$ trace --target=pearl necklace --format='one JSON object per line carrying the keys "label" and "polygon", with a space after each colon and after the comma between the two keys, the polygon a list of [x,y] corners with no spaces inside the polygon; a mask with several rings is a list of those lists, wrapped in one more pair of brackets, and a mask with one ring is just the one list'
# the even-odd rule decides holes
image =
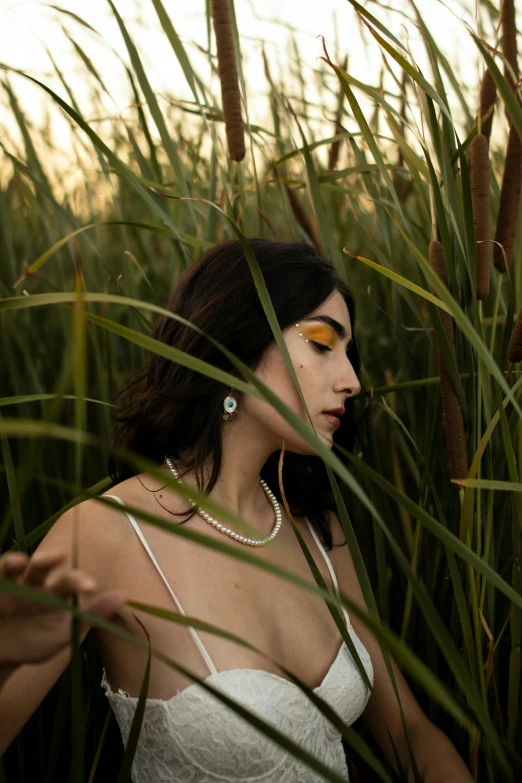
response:
{"label": "pearl necklace", "polygon": [[[273,529],[269,536],[261,540],[257,540],[245,537],[227,528],[212,517],[206,512],[198,507],[194,501],[190,500],[191,506],[196,507],[200,516],[221,532],[233,538],[241,543],[256,547],[266,545],[269,541],[273,540],[278,533],[281,526],[282,520],[280,506],[275,496],[269,488],[265,481],[260,477],[260,483],[268,498],[274,507],[275,515],[275,524]],[[183,483],[169,456],[165,456],[165,462],[178,482],[183,486]]]}

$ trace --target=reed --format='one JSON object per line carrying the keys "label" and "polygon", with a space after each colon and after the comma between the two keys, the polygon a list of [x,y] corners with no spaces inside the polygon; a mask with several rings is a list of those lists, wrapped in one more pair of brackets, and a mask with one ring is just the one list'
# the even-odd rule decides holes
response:
{"label": "reed", "polygon": [[[344,92],[341,86],[339,86],[337,105],[334,127],[336,135],[343,132],[342,120],[343,114]],[[335,141],[330,145],[328,153],[328,170],[333,171],[337,166],[341,145],[341,139]],[[346,55],[340,67],[345,71],[346,71],[348,59]]]}
{"label": "reed", "polygon": [[[451,380],[440,343],[437,342],[437,354],[440,382],[440,392],[442,405],[443,419],[449,475],[451,479],[461,479],[467,477],[469,471],[465,431],[461,405]],[[429,245],[429,265],[447,288],[448,282],[446,264],[442,244],[436,240],[432,240]],[[454,360],[456,356],[453,321],[450,314],[439,310],[439,315]],[[433,288],[432,293],[437,296]]]}
{"label": "reed", "polygon": [[470,146],[469,163],[475,245],[476,267],[476,295],[479,300],[486,299],[489,293],[490,285],[490,180],[489,147],[487,138],[482,134],[477,134],[473,139]]}
{"label": "reed", "polygon": [[522,361],[522,308],[519,312],[516,322],[511,335],[507,351],[507,357],[510,362],[515,363]]}
{"label": "reed", "polygon": [[[481,82],[479,96],[479,109],[481,121],[481,133],[489,142],[491,134],[495,105],[497,97],[497,91],[496,84],[491,74],[490,70],[486,67]],[[475,120],[474,128],[478,125],[478,120]]]}
{"label": "reed", "polygon": [[217,48],[218,68],[221,86],[222,102],[229,154],[233,160],[238,162],[243,160],[245,156],[244,124],[242,119],[241,100],[233,30],[229,4],[229,0],[211,0],[210,4]]}
{"label": "reed", "polygon": [[[520,518],[522,441],[519,362],[522,238],[516,215],[520,195],[522,107],[512,102],[509,138],[500,121],[491,137],[493,110],[513,95],[494,44],[500,13],[489,3],[478,37],[471,31],[484,74],[480,88],[481,134],[477,134],[477,84],[461,85],[451,59],[415,9],[409,19],[383,7],[351,2],[360,26],[339,33],[339,49],[349,51],[352,36],[363,31],[368,57],[384,63],[377,83],[334,66],[325,51],[325,61],[297,48],[265,57],[266,81],[259,96],[248,82],[240,97],[239,43],[255,59],[261,46],[237,37],[232,4],[208,2],[208,30],[215,24],[219,82],[210,78],[217,66],[208,47],[182,40],[162,0],[151,0],[162,32],[190,89],[191,100],[181,101],[176,90],[156,97],[139,39],[131,38],[124,2],[111,3],[125,47],[122,75],[130,81],[122,117],[107,107],[108,83],[85,36],[86,20],[54,7],[57,31],[66,23],[86,98],[53,51],[49,67],[61,89],[54,90],[47,75],[35,81],[8,72],[0,98],[4,128],[0,142],[0,548],[34,548],[64,509],[110,488],[106,467],[112,436],[110,413],[114,394],[156,346],[150,340],[152,322],[180,275],[207,247],[237,235],[307,240],[335,264],[353,292],[357,308],[355,332],[361,356],[361,393],[353,403],[357,429],[353,453],[324,449],[320,454],[336,476],[338,517],[358,541],[350,546],[366,600],[381,617],[378,639],[396,658],[428,717],[448,734],[480,783],[515,783],[522,775]],[[100,695],[101,662],[90,636],[83,647],[83,704],[78,669],[66,672],[0,762],[0,783],[54,783],[81,769],[83,735],[85,781],[117,780],[136,744],[123,756],[119,732]],[[389,781],[395,776],[361,726],[342,738],[356,779]],[[57,145],[52,121],[38,122],[17,86],[24,78],[45,97],[47,117],[66,116],[71,143]],[[421,72],[409,54],[404,24],[421,37],[430,66]],[[494,266],[489,266],[489,224],[498,215],[495,231],[514,273],[506,275],[501,248],[494,244]],[[267,109],[244,127],[242,108],[254,98]],[[331,117],[343,126],[342,155],[334,155]],[[502,9],[503,53],[509,51],[510,4]],[[282,574],[281,590],[295,582],[295,573]],[[477,297],[469,290],[476,259]],[[194,356],[169,354],[173,361],[193,362]],[[193,50],[207,63],[193,66]],[[235,526],[224,509],[222,522]]]}
{"label": "reed", "polygon": [[[402,135],[404,135],[406,124],[406,106],[407,72],[403,71],[400,85],[401,89],[400,96],[400,131]],[[394,186],[400,198],[404,198],[406,194],[408,185],[402,177],[396,172],[394,172],[393,181]],[[402,168],[405,162],[402,148],[399,146],[397,153],[397,167]]]}
{"label": "reed", "polygon": [[303,230],[306,236],[316,248],[321,255],[324,256],[324,246],[317,224],[315,217],[311,212],[307,211],[304,207],[296,189],[292,187],[287,183],[284,183],[284,189],[293,213],[295,219],[297,223]]}
{"label": "reed", "polygon": [[[504,65],[504,76],[514,92],[518,84],[519,76],[517,45],[516,10],[514,0],[502,0],[500,10],[500,18],[501,46],[502,52],[514,74],[514,80],[508,67]],[[506,118],[511,122],[509,111],[506,109]]]}
{"label": "reed", "polygon": [[505,273],[507,268],[512,264],[517,228],[517,223],[521,189],[522,171],[522,144],[515,125],[510,125],[500,196],[495,236],[495,242],[493,255],[495,268],[501,273]]}

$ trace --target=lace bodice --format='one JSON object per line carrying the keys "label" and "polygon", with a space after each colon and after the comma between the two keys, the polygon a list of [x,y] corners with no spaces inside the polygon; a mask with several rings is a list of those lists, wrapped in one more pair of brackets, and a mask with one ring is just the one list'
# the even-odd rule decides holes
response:
{"label": "lace bodice", "polygon": [[[133,783],[209,783],[217,781],[275,783],[319,783],[324,777],[304,764],[234,712],[216,697],[194,682],[169,699],[147,699],[139,741],[132,768]],[[296,684],[275,674],[257,669],[233,669],[218,671],[193,628],[189,628],[211,671],[204,681],[236,701],[278,729],[344,779],[348,780],[347,767],[340,733]],[[369,692],[344,641],[326,675],[314,692],[330,705],[345,723],[351,724],[360,716],[367,703]],[[104,671],[102,682],[120,728],[125,746],[138,700],[121,690],[112,691]],[[343,609],[346,625],[369,679],[373,682],[373,670],[369,654],[351,626],[347,612]],[[129,518],[181,612],[182,608],[167,582],[134,518],[128,513]],[[329,567],[335,589],[338,595],[337,581],[329,559],[312,526],[307,520],[313,536]]]}

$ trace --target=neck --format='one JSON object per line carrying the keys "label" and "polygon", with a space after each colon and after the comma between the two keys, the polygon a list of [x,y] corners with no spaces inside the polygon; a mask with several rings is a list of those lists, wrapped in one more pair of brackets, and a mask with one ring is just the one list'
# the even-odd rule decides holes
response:
{"label": "neck", "polygon": [[[267,447],[263,449],[259,446],[266,443],[266,435],[252,431],[251,425],[247,434],[239,421],[223,428],[223,447],[220,474],[215,485],[210,493],[210,497],[228,510],[244,518],[264,532],[269,533],[272,529],[274,521],[273,507],[260,483],[260,473],[267,459],[276,449]],[[189,487],[196,488],[195,470],[186,473],[181,480]],[[205,482],[210,476],[210,466],[206,466],[204,470]],[[276,487],[269,487],[274,492]]]}

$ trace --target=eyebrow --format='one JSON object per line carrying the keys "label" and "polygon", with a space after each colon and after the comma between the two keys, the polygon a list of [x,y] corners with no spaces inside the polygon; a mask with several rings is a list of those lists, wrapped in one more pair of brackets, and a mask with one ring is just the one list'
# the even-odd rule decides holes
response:
{"label": "eyebrow", "polygon": [[[304,322],[320,321],[332,327],[340,339],[346,339],[347,333],[343,325],[339,322],[331,317],[327,315],[318,315],[308,318],[300,319]],[[352,344],[353,340],[353,335],[349,341],[348,345]]]}

